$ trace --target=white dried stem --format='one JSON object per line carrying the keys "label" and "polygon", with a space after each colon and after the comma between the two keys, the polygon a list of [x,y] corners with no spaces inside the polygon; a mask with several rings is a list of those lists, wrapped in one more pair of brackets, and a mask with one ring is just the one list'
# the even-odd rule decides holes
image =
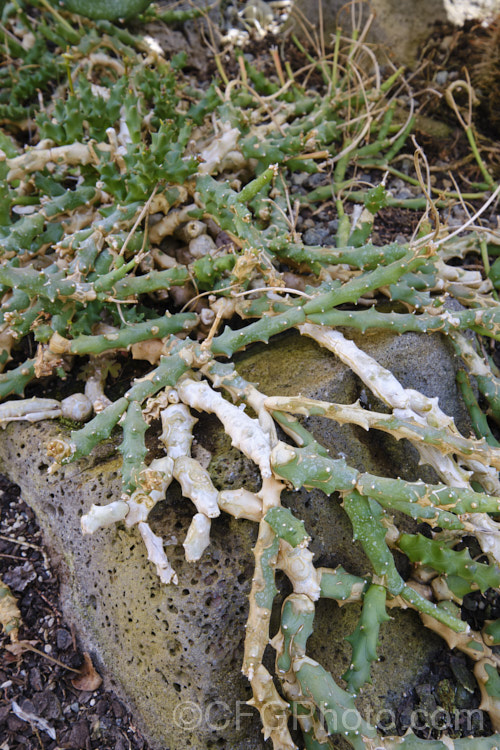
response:
{"label": "white dried stem", "polygon": [[171,236],[180,225],[190,220],[189,212],[196,208],[195,206],[191,204],[180,209],[169,210],[167,214],[158,222],[151,227],[149,231],[149,239],[152,244],[158,245],[167,236]]}
{"label": "white dried stem", "polygon": [[[217,171],[223,171],[226,167],[225,161],[230,154],[233,155],[231,161],[234,162],[234,154],[232,154],[236,149],[240,133],[239,128],[232,128],[228,127],[221,135],[211,140],[210,145],[201,151],[199,155],[202,161],[198,169],[200,174],[211,174]],[[238,151],[239,157],[239,161],[238,168],[242,166],[244,162],[243,156]]]}
{"label": "white dried stem", "polygon": [[107,357],[91,357],[89,364],[89,369],[86,375],[86,379],[84,391],[85,395],[91,401],[95,414],[99,413],[112,403],[110,399],[105,395],[104,390],[111,360]]}
{"label": "white dried stem", "polygon": [[237,518],[243,518],[258,522],[262,519],[262,502],[257,495],[245,489],[242,488],[237,490],[224,490],[219,493],[219,505],[220,509]]}
{"label": "white dried stem", "polygon": [[274,750],[297,750],[297,746],[293,742],[289,732],[287,724],[290,713],[289,704],[280,696],[275,687],[271,676],[265,667],[260,664],[251,680],[253,698],[247,704],[257,708],[260,714],[263,727],[264,740],[271,738]]}
{"label": "white dried stem", "polygon": [[186,202],[188,198],[188,191],[184,185],[176,185],[176,190],[178,194],[177,198],[173,203],[169,203],[164,193],[156,193],[153,198],[148,209],[150,214],[160,213],[167,214],[173,206],[182,204]]}
{"label": "white dried stem", "polygon": [[462,605],[462,600],[452,592],[447,583],[446,576],[443,575],[433,578],[430,583],[434,597],[438,601],[452,601],[458,605]]}
{"label": "white dried stem", "polygon": [[[93,146],[76,142],[68,145],[51,148],[34,148],[18,156],[6,160],[9,171],[7,175],[8,182],[25,179],[28,173],[41,172],[50,163],[56,165],[60,163],[70,166],[97,164],[99,160]],[[113,148],[107,143],[95,144],[100,152],[110,152]]]}
{"label": "white dried stem", "polygon": [[487,513],[473,513],[471,514],[462,514],[461,520],[466,521],[473,526],[473,533],[480,545],[483,552],[494,562],[500,565],[500,524],[495,522]]}
{"label": "white dried stem", "polygon": [[270,443],[268,435],[264,432],[258,421],[249,417],[240,409],[227,401],[204,381],[196,381],[186,377],[177,385],[177,390],[181,399],[190,406],[198,410],[216,414],[231,439],[232,445],[236,447],[259,466],[263,478],[272,476],[270,464]]}
{"label": "white dried stem", "polygon": [[34,398],[16,401],[10,401],[0,404],[0,426],[5,427],[9,421],[21,421],[23,420],[32,422],[44,419],[53,418],[61,416],[61,406],[60,402],[54,399]]}
{"label": "white dried stem", "polygon": [[105,506],[101,506],[92,504],[90,511],[81,517],[81,527],[83,534],[93,534],[96,530],[110,526],[119,521],[123,520],[127,515],[129,511],[129,507],[127,503],[121,500],[117,500],[112,502]]}
{"label": "white dried stem", "polygon": [[[263,655],[269,640],[269,629],[271,609],[258,605],[259,594],[265,590],[268,583],[264,577],[262,569],[262,556],[273,544],[276,535],[268,524],[263,520],[259,523],[259,531],[257,541],[253,550],[255,561],[255,570],[249,600],[249,614],[247,619],[242,672],[251,682],[262,661]],[[268,560],[268,565],[271,569],[275,568],[277,553]]]}
{"label": "white dried stem", "polygon": [[[497,666],[500,667],[500,657],[495,655],[486,644],[480,634],[474,631],[469,630],[464,632],[457,633],[450,628],[429,615],[419,613],[423,623],[425,626],[442,637],[447,643],[450,649],[456,648],[464,653],[475,661],[485,658],[492,659]],[[388,606],[392,606],[395,600],[389,600]]]}
{"label": "white dried stem", "polygon": [[138,526],[147,550],[148,556],[148,560],[156,566],[156,570],[161,582],[167,584],[171,583],[178,584],[178,577],[168,560],[163,548],[162,539],[153,532],[147,523],[141,522]]}
{"label": "white dried stem", "polygon": [[161,412],[162,428],[162,433],[160,439],[167,449],[167,453],[171,458],[176,459],[181,456],[185,456],[190,454],[193,437],[192,432],[193,426],[199,421],[192,416],[186,405],[178,403],[169,405],[166,409]]}
{"label": "white dried stem", "polygon": [[174,462],[170,457],[166,456],[152,461],[148,468],[141,472],[140,477],[140,485],[126,501],[130,509],[125,522],[128,527],[146,520],[149,514],[158,502],[164,499],[166,490],[167,490],[173,478],[173,470]]}
{"label": "white dried stem", "polygon": [[351,405],[342,405],[299,396],[297,397],[274,397],[266,399],[265,406],[270,411],[275,410],[298,414],[320,416],[334,420],[340,424],[355,424],[367,430],[378,429],[394,436],[398,440],[404,438],[416,443],[428,440],[444,454],[457,453],[465,457],[500,469],[500,449],[491,448],[486,441],[466,438],[461,435],[422,424],[410,416],[404,420],[396,419],[393,414],[386,414],[366,410],[357,402]]}
{"label": "white dried stem", "polygon": [[[438,404],[438,398],[430,398],[412,389],[405,389],[390,371],[383,367],[371,357],[360,349],[354,342],[346,339],[340,331],[325,329],[319,325],[305,324],[298,327],[300,332],[312,338],[338,356],[340,360],[349,366],[375,395],[393,410],[394,416],[402,420],[413,419],[418,424],[444,430],[452,437],[460,436],[452,418],[442,412]],[[457,487],[470,487],[469,480],[472,473],[461,466],[449,455],[444,455],[437,449],[411,440],[420,453],[421,462],[431,465],[446,484]],[[466,464],[465,458],[461,463]]]}
{"label": "white dried stem", "polygon": [[294,548],[284,540],[280,540],[280,547],[276,567],[284,572],[289,579],[292,585],[294,593],[307,595],[313,601],[318,600],[320,595],[320,580],[321,574],[314,566],[312,561],[314,556],[312,552],[305,547],[298,547]]}
{"label": "white dried stem", "polygon": [[450,332],[448,335],[454,343],[459,352],[461,357],[467,365],[472,375],[485,376],[491,376],[491,371],[488,365],[483,359],[475,350],[470,341],[461,334],[457,332]]}
{"label": "white dried stem", "polygon": [[210,518],[216,517],[221,513],[218,504],[218,491],[214,486],[207,471],[193,458],[185,455],[174,459],[173,475],[181,485],[183,496],[192,500],[196,507],[198,512],[204,514]]}
{"label": "white dried stem", "polygon": [[189,241],[189,252],[193,257],[197,259],[207,255],[213,255],[217,248],[217,247],[213,239],[208,234],[201,234]]}
{"label": "white dried stem", "polygon": [[92,403],[87,396],[81,393],[75,393],[62,400],[61,405],[61,412],[63,417],[77,421],[85,421],[89,419],[93,411]]}
{"label": "white dried stem", "polygon": [[145,407],[143,407],[143,416],[149,424],[152,420],[160,418],[161,412],[167,408],[171,403],[178,403],[178,397],[177,392],[173,389],[165,388],[156,395],[147,399]]}
{"label": "white dried stem", "polygon": [[158,364],[165,353],[165,347],[162,339],[151,339],[149,340],[135,343],[130,348],[133,360],[143,360],[147,361],[153,366]]}
{"label": "white dried stem", "polygon": [[156,248],[153,248],[150,253],[153,259],[156,266],[163,270],[171,268],[177,266],[177,262],[175,258],[167,254]]}
{"label": "white dried stem", "polygon": [[181,240],[187,243],[201,235],[206,234],[207,230],[207,225],[203,222],[195,219],[191,219],[178,228],[175,234]]}
{"label": "white dried stem", "polygon": [[186,561],[193,562],[200,559],[204,551],[210,545],[210,532],[211,522],[209,518],[202,513],[198,513],[193,516],[185,539],[183,545],[185,552]]}

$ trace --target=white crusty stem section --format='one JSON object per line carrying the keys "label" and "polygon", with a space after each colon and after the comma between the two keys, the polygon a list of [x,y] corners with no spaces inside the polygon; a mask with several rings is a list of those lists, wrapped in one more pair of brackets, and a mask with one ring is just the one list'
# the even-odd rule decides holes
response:
{"label": "white crusty stem section", "polygon": [[[397,418],[414,420],[419,424],[447,430],[452,436],[460,435],[452,418],[445,414],[438,406],[438,398],[430,398],[412,389],[405,389],[392,373],[363,351],[352,341],[346,339],[340,331],[325,329],[321,326],[310,324],[304,324],[298,327],[301,333],[314,339],[321,345],[333,352],[339,359],[350,367],[373,393],[388,406],[393,409],[393,413]],[[459,465],[450,455],[443,455],[434,447],[413,442],[421,457],[421,462],[432,466],[444,482],[450,486],[468,488],[471,472]],[[467,459],[461,458],[461,464],[467,465]]]}
{"label": "white crusty stem section", "polygon": [[140,522],[138,526],[148,553],[148,558],[156,567],[156,571],[162,583],[167,584],[171,583],[178,584],[178,577],[168,560],[163,548],[163,544],[161,538],[154,533],[146,522]]}
{"label": "white crusty stem section", "polygon": [[367,430],[373,428],[385,431],[399,439],[403,438],[420,443],[427,439],[434,447],[438,447],[442,453],[457,453],[467,458],[473,470],[480,473],[486,470],[485,464],[492,464],[487,475],[498,475],[494,468],[500,469],[500,449],[493,448],[484,441],[466,438],[461,435],[433,428],[427,425],[416,424],[415,418],[398,419],[396,423],[394,414],[387,414],[363,409],[358,402],[348,405],[327,402],[300,396],[296,397],[273,397],[265,399],[265,405],[268,410],[276,410],[298,414],[323,416],[334,420],[340,424],[355,424]]}
{"label": "white crusty stem section", "polygon": [[251,680],[253,698],[247,704],[257,708],[260,714],[263,727],[264,740],[271,738],[274,750],[298,750],[290,735],[287,724],[290,713],[289,704],[280,696],[275,687],[271,676],[265,667],[260,663]]}
{"label": "white crusty stem section", "polygon": [[280,540],[280,547],[276,567],[282,570],[288,577],[292,585],[295,594],[305,594],[313,601],[318,600],[320,595],[320,574],[313,564],[313,553],[305,547],[299,547],[293,548],[289,543],[284,540]]}
{"label": "white crusty stem section", "polygon": [[193,438],[192,429],[197,420],[193,418],[187,406],[182,403],[173,403],[161,412],[162,426],[163,430],[159,439],[164,443],[168,457],[173,460],[173,475],[181,485],[183,495],[192,500],[199,512],[210,518],[216,517],[221,513],[218,504],[218,491],[214,486],[207,471],[201,466],[199,462],[190,456],[191,446]]}
{"label": "white crusty stem section", "polygon": [[[271,609],[266,606],[267,602],[262,600],[262,594],[274,586],[274,573],[278,552],[275,533],[263,517],[260,523],[257,541],[253,550],[255,562],[255,568],[249,600],[249,613],[247,618],[242,672],[252,681],[257,670],[262,661],[265,650],[269,642],[269,632]],[[280,494],[285,485],[272,477],[264,479],[258,497],[262,500],[263,516],[271,507],[280,506]],[[263,556],[267,557],[266,563],[267,575],[264,569]],[[270,581],[269,570],[272,578]]]}
{"label": "white crusty stem section", "polygon": [[258,421],[248,416],[239,408],[228,402],[205,381],[196,381],[186,377],[177,385],[177,390],[182,401],[197,410],[211,413],[215,413],[224,426],[225,431],[231,439],[232,445],[240,450],[258,465],[263,478],[272,476],[270,464],[270,452],[271,448],[269,436],[264,431]]}
{"label": "white crusty stem section", "polygon": [[458,350],[461,357],[467,365],[472,375],[487,376],[491,376],[491,371],[489,367],[482,357],[478,355],[470,342],[461,334],[457,332],[450,332],[449,336]]}
{"label": "white crusty stem section", "polygon": [[140,480],[140,487],[136,489],[126,501],[130,509],[125,522],[128,527],[132,526],[147,519],[148,515],[156,504],[165,497],[165,493],[169,486],[173,478],[173,472],[174,462],[172,458],[165,456],[161,458],[154,459],[145,471],[141,473]]}
{"label": "white crusty stem section", "polygon": [[[223,386],[226,391],[230,394],[235,401],[239,400],[251,407],[256,414],[260,425],[264,433],[268,435],[272,447],[278,442],[275,422],[269,413],[266,407],[267,395],[262,393],[249,382],[242,388],[232,382],[232,378],[222,378],[210,371],[210,366],[207,367],[207,376],[212,379],[215,387]],[[223,300],[226,305],[231,301],[226,298],[221,298],[211,305],[212,310]]]}
{"label": "white crusty stem section", "polygon": [[433,578],[430,584],[435,600],[439,602],[442,601],[451,601],[459,605],[462,605],[462,599],[454,594],[449,587],[446,579],[446,575],[444,575]]}
{"label": "white crusty stem section", "polygon": [[160,439],[163,443],[167,451],[167,455],[174,460],[182,456],[186,456],[190,454],[193,437],[192,430],[198,420],[192,416],[189,410],[185,404],[175,403],[169,406],[161,412],[162,432]]}
{"label": "white crusty stem section", "polygon": [[5,160],[9,170],[7,177],[8,182],[18,179],[26,179],[27,173],[42,171],[49,162],[56,164],[63,163],[67,166],[84,165],[99,162],[94,146],[101,152],[109,152],[113,149],[106,143],[92,144],[75,143],[63,146],[50,148],[43,148],[49,141],[42,141],[34,148],[18,156]]}
{"label": "white crusty stem section", "polygon": [[[500,496],[500,490],[499,471],[495,467],[496,460],[491,461],[491,465],[486,465],[481,462],[468,458],[466,462],[467,464],[467,468],[472,472],[471,477],[471,481],[476,481],[480,483],[486,493],[497,496]],[[493,448],[494,452],[499,450],[497,448]]]}
{"label": "white crusty stem section", "polygon": [[10,401],[0,404],[0,425],[4,427],[11,421],[36,421],[44,419],[53,418],[61,416],[61,406],[60,402],[54,399],[34,398],[16,401]]}
{"label": "white crusty stem section", "polygon": [[257,495],[243,488],[236,490],[224,490],[219,493],[219,506],[221,510],[226,512],[236,518],[243,518],[257,522],[262,519],[262,502]]}
{"label": "white crusty stem section", "polygon": [[492,518],[485,513],[474,513],[470,514],[465,514],[461,516],[461,520],[466,521],[472,525],[474,535],[477,539],[483,552],[487,555],[489,559],[500,565],[500,524],[496,523]]}
{"label": "white crusty stem section", "polygon": [[129,507],[127,503],[121,500],[117,500],[112,502],[105,506],[101,506],[92,504],[90,511],[81,517],[81,527],[83,534],[92,534],[98,529],[110,526],[119,521],[123,520],[127,515],[129,511]]}
{"label": "white crusty stem section", "polygon": [[90,362],[90,372],[87,377],[84,390],[85,396],[91,401],[95,414],[99,413],[112,403],[110,399],[104,394],[104,389],[110,361],[108,357],[93,357]]}
{"label": "white crusty stem section", "polygon": [[183,496],[192,500],[196,507],[198,512],[203,514],[210,518],[217,517],[220,513],[218,501],[219,492],[214,486],[207,471],[194,458],[187,456],[181,456],[174,460],[173,474],[181,486]]}
{"label": "white crusty stem section", "polygon": [[163,210],[166,214],[162,219],[151,227],[149,231],[149,238],[151,243],[155,245],[160,244],[164,237],[172,235],[175,230],[182,224],[192,218],[188,213],[197,207],[192,204],[179,209],[171,210],[168,209],[168,204],[162,206],[158,204],[155,210]]}
{"label": "white crusty stem section", "polygon": [[243,166],[245,160],[240,152],[236,150],[240,132],[238,128],[233,128],[226,126],[225,130],[217,137],[212,139],[209,146],[201,151],[199,155],[202,161],[198,169],[200,174],[211,174],[215,171],[221,172],[227,166],[225,162],[229,162],[230,166],[235,166],[239,167]]}
{"label": "white crusty stem section", "polygon": [[185,557],[187,562],[193,562],[200,559],[204,551],[210,543],[210,530],[211,522],[209,518],[202,513],[196,513],[193,517],[183,544],[185,551]]}

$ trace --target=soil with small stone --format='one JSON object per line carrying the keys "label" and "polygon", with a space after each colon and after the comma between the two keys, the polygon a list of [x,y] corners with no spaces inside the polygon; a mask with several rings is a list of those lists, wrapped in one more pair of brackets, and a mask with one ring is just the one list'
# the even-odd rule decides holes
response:
{"label": "soil with small stone", "polygon": [[[16,486],[0,475],[0,576],[15,597],[22,617],[19,639],[24,645],[22,653],[13,653],[8,635],[0,635],[0,650],[2,657],[0,668],[0,750],[60,750],[147,750],[148,746],[133,724],[133,720],[126,708],[112,692],[107,692],[102,686],[93,691],[76,689],[72,683],[84,663],[84,656],[79,648],[76,635],[65,623],[60,611],[59,583],[44,551],[42,537],[33,512],[23,501]],[[21,718],[18,714],[31,715],[31,721]]]}

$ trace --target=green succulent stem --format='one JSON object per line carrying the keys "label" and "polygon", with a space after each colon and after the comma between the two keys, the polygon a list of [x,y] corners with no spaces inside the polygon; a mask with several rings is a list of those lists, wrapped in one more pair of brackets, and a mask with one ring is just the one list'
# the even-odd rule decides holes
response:
{"label": "green succulent stem", "polygon": [[82,335],[72,340],[69,346],[69,351],[74,354],[82,355],[87,354],[99,354],[109,350],[118,349],[126,349],[138,342],[154,339],[160,339],[183,331],[187,331],[196,325],[198,318],[196,314],[190,313],[180,313],[175,315],[157,318],[131,325],[115,332],[98,335]]}
{"label": "green succulent stem", "polygon": [[352,655],[350,667],[343,677],[347,684],[349,692],[357,695],[361,687],[367,682],[371,682],[370,673],[371,664],[377,660],[377,650],[380,625],[390,620],[386,610],[386,591],[383,586],[371,584],[366,592],[363,601],[362,614],[353,634],[345,638],[352,645]]}

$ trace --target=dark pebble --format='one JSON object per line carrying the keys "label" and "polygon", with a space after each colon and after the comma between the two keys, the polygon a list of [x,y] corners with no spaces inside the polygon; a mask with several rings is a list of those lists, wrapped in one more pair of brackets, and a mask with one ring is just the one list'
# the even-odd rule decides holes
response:
{"label": "dark pebble", "polygon": [[33,714],[36,713],[35,707],[33,702],[30,699],[26,698],[24,699],[20,699],[19,702],[20,707],[24,712]]}
{"label": "dark pebble", "polygon": [[10,713],[7,719],[7,724],[8,730],[12,732],[16,732],[20,730],[25,727],[30,727],[13,713]]}
{"label": "dark pebble", "polygon": [[332,234],[327,234],[324,238],[322,242],[323,246],[330,247],[335,247],[336,245],[336,235]]}
{"label": "dark pebble", "polygon": [[61,746],[70,750],[87,750],[90,746],[90,736],[88,724],[85,720],[76,721],[68,734],[66,732]]}
{"label": "dark pebble", "polygon": [[109,703],[106,699],[102,699],[97,702],[95,709],[97,716],[101,717],[105,715],[108,711],[109,709]]}
{"label": "dark pebble", "polygon": [[59,701],[52,691],[47,689],[42,692],[39,692],[34,695],[32,700],[35,706],[35,713],[47,719],[56,719],[60,717],[61,713],[61,707]]}
{"label": "dark pebble", "polygon": [[226,232],[222,231],[217,234],[215,241],[216,245],[219,249],[219,247],[226,247],[232,244],[232,242],[231,238]]}
{"label": "dark pebble", "polygon": [[43,683],[40,670],[38,667],[33,667],[29,673],[29,683],[33,690],[37,691],[41,691],[43,687]]}
{"label": "dark pebble", "polygon": [[81,704],[85,704],[89,702],[93,695],[93,691],[80,691],[78,694],[78,699]]}
{"label": "dark pebble", "polygon": [[124,718],[126,715],[126,710],[122,704],[117,700],[113,700],[112,703],[112,708],[114,715],[117,719],[120,718]]}
{"label": "dark pebble", "polygon": [[328,229],[322,229],[312,228],[306,230],[303,235],[303,240],[304,244],[309,245],[320,245],[328,234]]}
{"label": "dark pebble", "polygon": [[36,573],[32,563],[28,561],[21,566],[18,566],[6,572],[3,576],[3,580],[9,587],[15,591],[24,591],[28,584],[36,578]]}
{"label": "dark pebble", "polygon": [[56,632],[56,645],[59,650],[65,650],[72,645],[72,639],[71,635],[67,630],[63,628],[59,628]]}
{"label": "dark pebble", "polygon": [[33,733],[28,724],[28,728],[25,734],[18,734],[14,735],[13,742],[14,744],[8,746],[15,748],[17,749],[25,747],[29,750],[31,750],[32,746],[31,739]]}
{"label": "dark pebble", "polygon": [[324,173],[317,173],[311,175],[307,181],[310,188],[315,188],[321,185],[326,184],[326,179]]}

